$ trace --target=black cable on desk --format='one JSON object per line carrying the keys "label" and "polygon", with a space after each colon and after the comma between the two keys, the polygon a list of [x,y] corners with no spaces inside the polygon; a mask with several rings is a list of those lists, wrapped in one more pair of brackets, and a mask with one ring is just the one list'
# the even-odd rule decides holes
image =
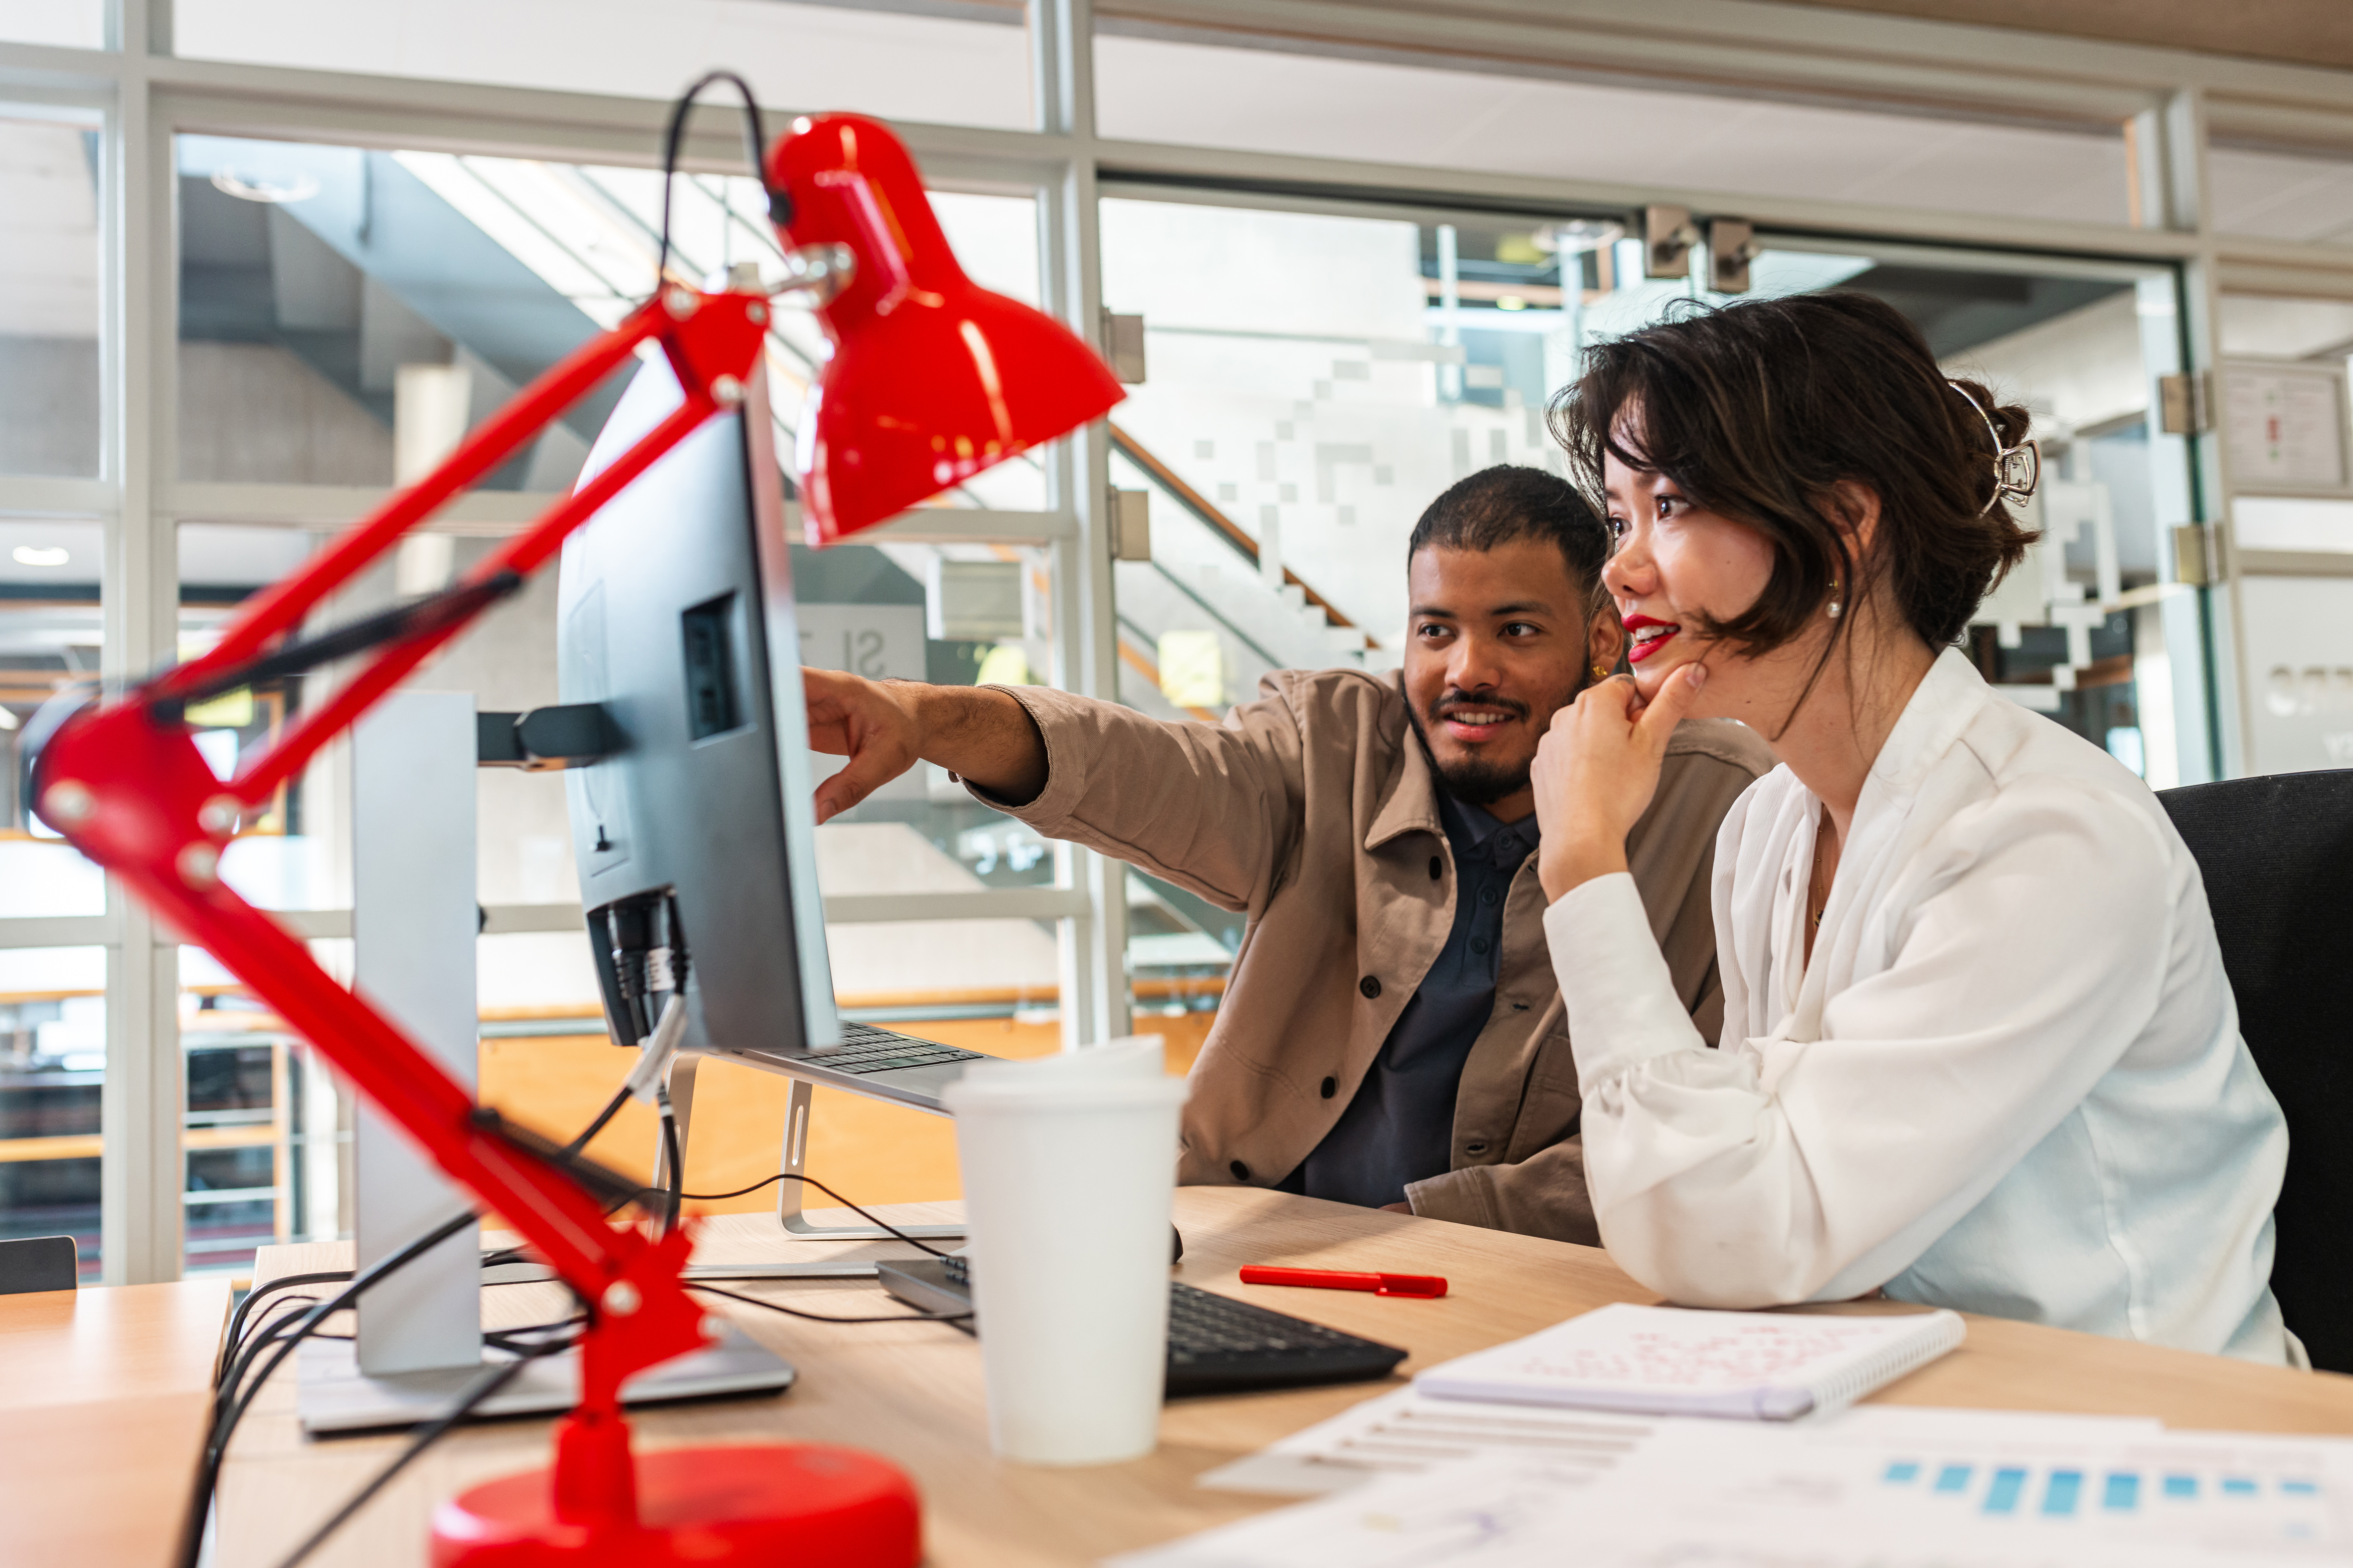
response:
{"label": "black cable on desk", "polygon": [[547,1333],[557,1330],[578,1325],[586,1321],[584,1314],[575,1314],[565,1320],[503,1330],[484,1331],[482,1337],[485,1342],[514,1353],[521,1353],[536,1344],[538,1341],[520,1337]]}
{"label": "black cable on desk", "polygon": [[[524,1349],[512,1360],[489,1368],[470,1384],[448,1411],[417,1431],[406,1447],[355,1493],[281,1562],[280,1568],[296,1568],[337,1530],[416,1458],[519,1375],[530,1361],[567,1350],[578,1341],[576,1335],[554,1338]],[[549,1325],[559,1329],[570,1324]]]}
{"label": "black cable on desk", "polygon": [[[353,1279],[353,1270],[333,1270],[280,1276],[251,1288],[233,1311],[226,1337],[227,1348],[216,1383],[226,1378],[229,1359],[244,1343],[246,1319],[267,1296],[277,1291],[316,1284],[346,1283]],[[528,1248],[518,1247],[484,1251],[480,1260],[485,1269],[510,1262],[530,1261]]]}
{"label": "black cable on desk", "polygon": [[[787,1180],[799,1182],[830,1198],[887,1233],[933,1257],[944,1258],[952,1256],[902,1231],[811,1176],[789,1173],[781,1173],[736,1191],[719,1194],[676,1194],[679,1199],[707,1202],[725,1200],[750,1194],[774,1184]],[[664,1195],[661,1189],[649,1187],[641,1190],[641,1195]],[[681,1173],[678,1184],[683,1184]]]}
{"label": "black cable on desk", "polygon": [[215,1440],[212,1445],[214,1462],[253,1394],[300,1342],[334,1313],[349,1307],[368,1289],[475,1222],[479,1215],[469,1209],[356,1274],[343,1291],[312,1308],[280,1342],[277,1352],[250,1384],[240,1392],[245,1376],[264,1346],[251,1346],[237,1357],[222,1384],[220,1399],[228,1403],[225,1413],[216,1415]]}
{"label": "black cable on desk", "polygon": [[702,1282],[684,1281],[685,1289],[723,1297],[733,1300],[803,1320],[831,1324],[862,1324],[901,1322],[951,1322],[970,1319],[971,1310],[950,1313],[910,1313],[881,1316],[841,1317],[814,1313]]}
{"label": "black cable on desk", "polygon": [[[237,1357],[243,1355],[249,1348],[265,1345],[281,1337],[304,1315],[299,1310],[271,1316],[279,1308],[298,1303],[303,1307],[315,1306],[321,1298],[303,1295],[280,1298],[255,1323],[249,1335],[231,1345],[229,1355],[224,1358],[222,1373],[225,1376]],[[217,1397],[220,1385],[216,1384],[215,1392]]]}
{"label": "black cable on desk", "polygon": [[[354,1279],[353,1270],[334,1270],[280,1276],[252,1288],[233,1311],[227,1334],[227,1348],[216,1385],[227,1378],[230,1360],[242,1345],[246,1318],[266,1295],[284,1289],[314,1284],[345,1283]],[[630,1097],[625,1086],[565,1148],[567,1155],[576,1155],[610,1121]],[[511,1247],[484,1253],[481,1261],[485,1268],[525,1259],[525,1248]]]}
{"label": "black cable on desk", "polygon": [[[190,1528],[182,1556],[182,1568],[195,1568],[206,1517],[228,1442],[255,1394],[303,1338],[316,1337],[322,1324],[376,1283],[480,1216],[468,1212],[357,1275],[288,1276],[266,1288],[349,1280],[346,1289],[299,1318],[274,1322],[235,1359],[216,1394],[214,1434],[200,1466]],[[452,1412],[419,1436],[419,1439],[288,1560],[283,1568],[292,1568],[409,1461],[518,1373],[522,1359],[488,1372]],[[812,1177],[784,1172],[731,1194],[685,1194],[673,1118],[663,1118],[671,1177],[668,1189],[643,1188],[640,1194],[664,1196],[670,1226],[677,1224],[680,1203],[688,1195],[705,1202],[748,1194],[778,1181],[794,1180],[816,1189],[892,1236],[935,1258],[950,1256],[902,1231]],[[689,1288],[801,1320],[838,1324],[964,1321],[971,1312],[842,1317],[810,1312],[710,1285],[690,1282]],[[240,1395],[237,1390],[246,1372],[271,1342],[280,1347]],[[584,1144],[627,1097],[625,1091],[573,1146]],[[520,1248],[483,1255],[485,1264],[521,1256]],[[568,1347],[569,1341],[533,1349],[522,1360]],[[510,1350],[502,1335],[492,1335],[490,1341]]]}
{"label": "black cable on desk", "polygon": [[[182,1568],[195,1568],[201,1554],[205,1528],[228,1442],[256,1394],[292,1352],[335,1313],[351,1306],[367,1289],[478,1220],[479,1215],[470,1208],[354,1275],[345,1289],[305,1312],[284,1331],[274,1323],[262,1342],[242,1349],[233,1359],[215,1394],[213,1427],[196,1473],[190,1513],[179,1559]],[[248,1384],[245,1374],[272,1344],[277,1348]]]}
{"label": "black cable on desk", "polygon": [[266,1296],[280,1290],[314,1284],[341,1283],[352,1279],[352,1271],[344,1270],[289,1275],[275,1278],[250,1289],[231,1316],[227,1336],[227,1349],[219,1370],[220,1377],[225,1379],[230,1359],[242,1345],[247,1317]]}
{"label": "black cable on desk", "polygon": [[786,1179],[786,1173],[778,1173],[765,1178],[750,1185],[726,1193],[703,1194],[681,1194],[684,1198],[704,1202],[723,1201],[754,1194],[766,1187]]}
{"label": "black cable on desk", "polygon": [[[321,1337],[321,1326],[377,1283],[480,1217],[470,1210],[362,1271],[327,1271],[279,1278],[250,1290],[231,1318],[227,1352],[216,1386],[213,1428],[199,1465],[191,1512],[180,1557],[181,1568],[195,1568],[220,1469],[234,1432],[259,1390],[304,1338]],[[287,1561],[297,1563],[418,1453],[511,1380],[526,1360],[569,1347],[570,1340],[523,1349],[511,1336],[532,1330],[495,1331],[485,1339],[502,1349],[519,1352],[519,1360],[490,1371],[446,1417],[420,1435],[418,1440]],[[285,1288],[344,1282],[346,1289],[303,1314],[273,1321],[248,1344],[241,1338],[247,1315],[259,1299]],[[625,1086],[565,1150],[565,1156],[577,1155],[630,1098]],[[674,1194],[683,1184],[673,1121],[665,1116]],[[523,1248],[509,1248],[482,1255],[484,1266],[522,1258]],[[272,1343],[280,1347],[248,1384],[245,1375]],[[677,1224],[678,1198],[669,1205],[669,1225]]]}

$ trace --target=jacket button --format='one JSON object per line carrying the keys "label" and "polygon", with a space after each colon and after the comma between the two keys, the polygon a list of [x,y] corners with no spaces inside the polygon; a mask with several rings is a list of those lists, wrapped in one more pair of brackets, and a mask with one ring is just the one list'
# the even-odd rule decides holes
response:
{"label": "jacket button", "polygon": [[1249,1181],[1250,1173],[1250,1169],[1244,1162],[1236,1159],[1229,1163],[1229,1171],[1237,1181]]}
{"label": "jacket button", "polygon": [[1327,1076],[1322,1079],[1320,1086],[1320,1096],[1327,1100],[1335,1097],[1336,1090],[1336,1078]]}
{"label": "jacket button", "polygon": [[1377,976],[1366,975],[1360,980],[1359,986],[1360,993],[1367,999],[1376,999],[1381,994],[1381,984]]}
{"label": "jacket button", "polygon": [[1440,880],[1442,876],[1442,863],[1440,858],[1433,855],[1429,861],[1429,874],[1432,880]]}

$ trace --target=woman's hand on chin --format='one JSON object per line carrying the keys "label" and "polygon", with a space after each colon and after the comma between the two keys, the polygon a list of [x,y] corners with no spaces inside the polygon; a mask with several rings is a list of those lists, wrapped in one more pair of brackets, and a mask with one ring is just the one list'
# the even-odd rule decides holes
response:
{"label": "woman's hand on chin", "polygon": [[1556,711],[1530,772],[1540,828],[1539,877],[1548,902],[1593,878],[1626,870],[1625,839],[1654,795],[1667,743],[1706,679],[1706,667],[1695,661],[1671,672],[1646,705],[1630,677],[1617,677],[1587,689],[1573,704]]}

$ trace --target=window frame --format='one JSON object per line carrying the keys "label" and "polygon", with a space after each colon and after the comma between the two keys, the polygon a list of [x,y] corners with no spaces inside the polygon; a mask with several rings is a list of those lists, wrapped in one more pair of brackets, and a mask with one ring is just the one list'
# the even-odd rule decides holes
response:
{"label": "window frame", "polygon": [[[1103,140],[1094,133],[1092,0],[1029,0],[1036,128],[1018,132],[908,123],[905,139],[939,184],[1037,197],[1044,306],[1092,340],[1101,340],[1097,191],[1363,205],[1594,211],[1669,202],[1742,216],[1770,235],[2158,264],[2179,273],[2185,368],[2212,368],[2221,292],[2353,296],[2353,249],[2218,235],[2206,201],[2205,152],[2213,139],[2353,149],[2353,73],[2033,35],[2036,75],[2016,70],[2023,35],[1999,29],[1727,0],[1693,0],[1663,22],[1641,0],[1602,0],[1570,18],[1367,9],[1347,15],[1311,0],[1144,0],[1109,26],[1272,48],[1313,38],[1372,58],[1487,57],[1604,80],[1659,84],[1661,60],[1692,76],[1818,101],[2046,124],[2094,119],[2126,128],[2141,226],[2123,228],[1281,155]],[[171,53],[172,0],[111,0],[104,49],[0,44],[0,97],[95,112],[101,118],[102,465],[95,480],[0,477],[0,514],[94,517],[106,528],[104,672],[117,679],[152,669],[174,647],[177,523],[328,521],[357,516],[371,492],[311,493],[309,487],[191,485],[175,479],[174,137],[184,131],[650,165],[667,109],[660,101],[181,59]],[[179,1275],[184,1080],[175,1010],[177,940],[111,884],[104,916],[0,921],[0,948],[102,943],[108,948],[109,1068],[103,1100],[105,1279],[114,1284]],[[892,527],[896,537],[1045,544],[1054,562],[1056,684],[1092,696],[1116,692],[1116,628],[1105,521],[1110,445],[1100,423],[1051,449],[1046,510],[1034,513],[947,512]],[[1078,1047],[1128,1030],[1124,868],[1092,852],[1063,847],[1060,887],[976,892],[957,913],[1058,920],[1065,1043]],[[2217,777],[2238,767],[2233,584],[2210,587]],[[2198,435],[2189,518],[2227,537],[2228,477],[2218,437]],[[742,154],[733,114],[714,105],[692,122],[685,165],[730,170]],[[932,900],[862,895],[828,901],[835,920],[895,920],[938,912]],[[537,929],[578,918],[567,905],[494,910],[494,929]],[[512,501],[475,496],[451,515],[476,527],[512,523]],[[339,911],[308,911],[291,923],[331,935]]]}

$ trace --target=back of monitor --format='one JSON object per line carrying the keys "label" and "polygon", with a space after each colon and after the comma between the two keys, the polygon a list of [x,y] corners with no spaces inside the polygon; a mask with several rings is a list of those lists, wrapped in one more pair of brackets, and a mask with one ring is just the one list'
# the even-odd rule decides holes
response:
{"label": "back of monitor", "polygon": [[[805,710],[796,659],[772,668],[770,649],[798,650],[779,476],[762,378],[756,377],[739,412],[712,419],[631,484],[565,545],[558,587],[559,690],[563,702],[603,705],[613,748],[602,761],[566,771],[568,805],[584,909],[592,916],[627,897],[670,892],[690,955],[688,1050],[824,1048],[839,1041],[817,879]],[[594,447],[582,478],[595,473],[678,406],[682,397],[666,361],[644,362]],[[617,1016],[611,963],[596,953],[609,1015]]]}

